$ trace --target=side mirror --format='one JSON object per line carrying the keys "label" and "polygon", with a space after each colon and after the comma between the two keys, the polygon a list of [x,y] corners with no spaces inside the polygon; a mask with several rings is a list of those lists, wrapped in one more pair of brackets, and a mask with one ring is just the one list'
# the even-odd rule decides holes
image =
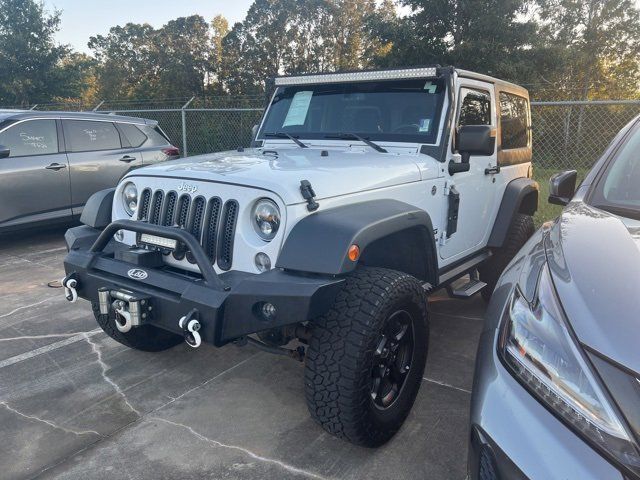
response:
{"label": "side mirror", "polygon": [[567,171],[561,172],[554,175],[550,178],[550,188],[548,202],[552,204],[564,206],[568,204],[574,195],[576,186],[577,176],[577,170],[569,170]]}
{"label": "side mirror", "polygon": [[258,124],[257,124],[253,126],[251,130],[252,136],[252,141],[254,141],[256,137],[258,132],[259,126]]}
{"label": "side mirror", "polygon": [[0,159],[9,157],[10,155],[10,150],[9,148],[2,145],[0,145]]}
{"label": "side mirror", "polygon": [[456,138],[456,149],[462,156],[462,163],[450,162],[449,167],[450,174],[464,172],[469,170],[469,160],[472,155],[487,156],[494,154],[496,141],[495,134],[495,129],[489,125],[467,125],[459,127]]}

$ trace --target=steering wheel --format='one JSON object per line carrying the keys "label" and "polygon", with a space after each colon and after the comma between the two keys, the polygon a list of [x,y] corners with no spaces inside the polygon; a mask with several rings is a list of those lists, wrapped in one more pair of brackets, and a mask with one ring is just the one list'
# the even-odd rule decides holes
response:
{"label": "steering wheel", "polygon": [[420,128],[420,125],[416,124],[401,124],[393,129],[392,132],[395,133],[415,133],[419,132]]}

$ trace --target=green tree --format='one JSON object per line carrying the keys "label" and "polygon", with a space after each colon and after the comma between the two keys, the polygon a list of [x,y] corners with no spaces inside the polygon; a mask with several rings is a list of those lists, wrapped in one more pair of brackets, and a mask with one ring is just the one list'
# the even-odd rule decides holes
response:
{"label": "green tree", "polygon": [[33,103],[46,101],[60,92],[64,86],[56,72],[60,62],[69,52],[69,47],[58,45],[54,42],[54,35],[60,27],[60,12],[47,13],[40,2],[33,0],[0,0],[0,103],[7,105],[26,105]]}
{"label": "green tree", "polygon": [[411,8],[412,13],[388,29],[387,37],[395,44],[387,63],[403,65],[448,64],[512,79],[523,77],[528,68],[531,51],[532,41],[535,37],[536,25],[528,14],[529,1],[525,0],[488,0],[479,5],[478,0],[404,0],[403,4]]}
{"label": "green tree", "polygon": [[221,76],[227,89],[234,93],[259,93],[264,91],[266,80],[277,75],[310,72],[365,68],[372,65],[378,56],[383,56],[390,50],[390,44],[377,37],[377,27],[381,18],[395,13],[392,3],[386,0],[378,6],[376,0],[256,0],[251,6],[244,21],[234,25],[223,41],[223,56]]}
{"label": "green tree", "polygon": [[86,108],[96,104],[99,101],[97,97],[97,87],[96,68],[98,64],[94,58],[86,54],[75,52],[71,52],[64,58],[59,63],[52,75],[52,83],[59,86],[53,94],[52,100],[57,103],[62,103],[79,104]]}
{"label": "green tree", "polygon": [[154,33],[151,51],[149,57],[157,72],[154,98],[174,98],[195,95],[204,95],[214,66],[213,48],[210,27],[207,21],[199,15],[195,15],[187,17],[181,17],[168,23]]}
{"label": "green tree", "polygon": [[640,12],[633,0],[538,0],[540,22],[541,26],[539,36],[549,50],[554,50],[556,55],[562,60],[556,70],[548,72],[549,85],[543,90],[547,98],[568,98],[585,100],[596,98],[624,98],[638,94],[640,82]]}
{"label": "green tree", "polygon": [[100,35],[90,38],[88,45],[93,51],[96,59],[99,63],[97,70],[99,86],[99,95],[103,98],[111,99],[124,98],[150,98],[150,91],[154,85],[154,80],[157,74],[157,68],[152,59],[152,40],[155,30],[148,24],[137,24],[129,23],[124,26],[118,26],[112,27],[107,35]]}

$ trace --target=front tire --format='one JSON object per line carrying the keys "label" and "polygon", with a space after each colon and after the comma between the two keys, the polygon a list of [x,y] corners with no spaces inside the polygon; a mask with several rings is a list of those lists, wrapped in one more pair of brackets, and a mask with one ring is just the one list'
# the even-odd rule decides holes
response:
{"label": "front tire", "polygon": [[345,284],[328,313],[312,322],[312,332],[306,360],[305,389],[307,404],[312,418],[330,433],[358,445],[376,448],[388,441],[400,428],[410,411],[422,382],[428,346],[428,324],[426,295],[420,282],[412,276],[392,270],[377,268],[360,268],[346,278]]}
{"label": "front tire", "polygon": [[158,352],[166,350],[175,346],[184,341],[183,337],[166,331],[151,325],[144,325],[132,329],[128,332],[124,333],[118,330],[115,325],[115,320],[113,312],[108,315],[101,315],[98,303],[92,303],[92,307],[94,315],[98,324],[107,335],[118,342],[130,348],[148,352]]}
{"label": "front tire", "polygon": [[488,284],[481,292],[483,299],[488,302],[500,277],[507,266],[524,245],[535,232],[535,226],[531,215],[517,214],[513,221],[507,234],[505,245],[501,248],[496,250],[490,260],[479,267],[479,275],[481,280]]}

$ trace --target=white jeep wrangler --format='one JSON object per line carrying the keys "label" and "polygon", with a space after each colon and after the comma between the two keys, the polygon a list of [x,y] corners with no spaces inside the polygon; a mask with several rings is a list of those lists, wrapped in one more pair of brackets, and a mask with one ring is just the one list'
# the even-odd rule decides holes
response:
{"label": "white jeep wrangler", "polygon": [[162,351],[184,340],[190,345],[252,344],[267,351],[289,355],[304,361],[306,398],[312,417],[329,432],[363,446],[379,446],[393,436],[409,413],[421,383],[428,349],[428,292],[445,286],[452,296],[467,298],[481,291],[487,298],[501,271],[533,232],[532,216],[537,208],[538,186],[531,178],[531,138],[528,94],[524,88],[486,76],[452,68],[433,67],[276,78],[276,90],[256,132],[252,148],[188,158],[134,170],[115,189],[98,192],[86,205],[81,220],[85,225],[68,230],[65,287],[69,301],[80,297],[91,301],[97,321],[107,334],[124,345],[147,351]]}

